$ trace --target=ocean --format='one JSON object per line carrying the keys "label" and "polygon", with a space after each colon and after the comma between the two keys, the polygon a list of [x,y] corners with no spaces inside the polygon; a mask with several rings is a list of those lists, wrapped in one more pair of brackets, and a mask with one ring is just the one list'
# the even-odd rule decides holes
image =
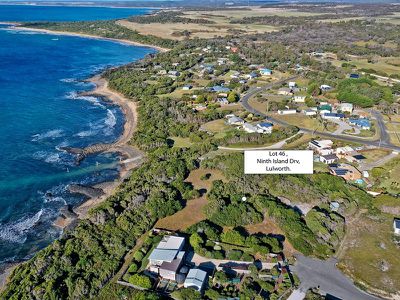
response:
{"label": "ocean", "polygon": [[[60,148],[65,146],[82,147],[101,142],[113,142],[121,135],[125,118],[120,108],[99,98],[79,96],[79,92],[90,90],[94,87],[83,80],[111,66],[120,65],[143,58],[147,54],[155,52],[152,48],[130,46],[115,42],[69,36],[53,35],[21,30],[13,30],[4,25],[0,25],[0,237],[0,264],[28,258],[36,252],[60,236],[61,231],[52,225],[62,207],[67,204],[76,205],[84,201],[83,197],[69,194],[66,187],[71,183],[90,185],[116,179],[119,174],[117,164],[118,157],[114,154],[101,154],[88,157],[78,167],[74,156],[64,152]],[[103,9],[85,7],[85,13],[73,13],[70,7],[51,7],[50,20],[74,20],[108,18],[118,18],[132,14],[141,14],[148,11],[141,9]],[[41,18],[46,19],[49,8],[45,8],[42,14],[35,8],[34,14],[31,6],[19,6],[16,14],[9,13],[16,7],[0,7],[0,20],[15,21]]]}

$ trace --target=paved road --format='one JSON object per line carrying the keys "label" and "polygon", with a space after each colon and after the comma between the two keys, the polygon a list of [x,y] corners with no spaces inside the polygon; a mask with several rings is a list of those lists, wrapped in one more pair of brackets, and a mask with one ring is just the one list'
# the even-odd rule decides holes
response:
{"label": "paved road", "polygon": [[[378,112],[372,109],[371,112],[376,119],[381,139],[377,140],[372,140],[360,137],[355,137],[347,135],[336,135],[332,133],[316,131],[307,128],[303,128],[299,127],[303,132],[322,137],[335,139],[372,146],[380,147],[389,149],[397,151],[400,151],[400,147],[393,145],[390,141],[390,137],[386,130],[386,127],[382,115]],[[249,89],[247,93],[242,97],[241,102],[243,107],[248,111],[256,115],[262,116],[266,118],[273,123],[285,126],[291,125],[272,116],[268,116],[261,112],[256,109],[249,104],[249,100],[254,96],[260,93],[270,89],[274,86],[282,84],[289,81],[295,80],[298,76],[295,76],[282,80],[257,88],[253,88]]]}
{"label": "paved road", "polygon": [[336,261],[332,259],[325,261],[311,258],[300,255],[298,255],[296,264],[290,269],[297,274],[301,282],[299,289],[301,291],[306,291],[310,288],[319,287],[322,293],[329,294],[344,300],[374,300],[383,299],[371,295],[357,288],[352,281],[338,270],[335,265]]}

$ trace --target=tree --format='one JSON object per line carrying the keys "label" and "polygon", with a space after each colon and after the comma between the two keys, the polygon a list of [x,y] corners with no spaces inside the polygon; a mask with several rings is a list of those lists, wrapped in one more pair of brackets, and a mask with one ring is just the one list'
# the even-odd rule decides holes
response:
{"label": "tree", "polygon": [[135,274],[129,277],[129,283],[146,289],[150,289],[152,286],[152,284],[150,278],[144,275],[136,274]]}
{"label": "tree", "polygon": [[195,250],[201,248],[204,241],[198,233],[193,233],[190,237],[190,239],[189,240],[191,245]]}
{"label": "tree", "polygon": [[184,288],[173,292],[171,295],[174,299],[183,300],[201,300],[201,293],[191,288]]}
{"label": "tree", "polygon": [[229,103],[233,103],[238,101],[239,100],[239,96],[236,92],[233,92],[229,93],[229,94],[227,99]]}
{"label": "tree", "polygon": [[225,232],[221,235],[221,240],[226,243],[237,245],[244,245],[245,243],[245,237],[239,232],[233,229]]}

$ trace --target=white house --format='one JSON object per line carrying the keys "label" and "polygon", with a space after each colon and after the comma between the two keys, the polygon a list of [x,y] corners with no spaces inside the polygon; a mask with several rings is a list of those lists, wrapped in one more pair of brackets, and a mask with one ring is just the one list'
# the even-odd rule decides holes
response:
{"label": "white house", "polygon": [[394,219],[393,223],[394,233],[398,235],[400,235],[400,219]]}
{"label": "white house", "polygon": [[192,89],[192,86],[190,85],[184,85],[186,86],[182,87],[182,90],[187,91]]}
{"label": "white house", "polygon": [[305,109],[307,110],[303,110],[303,113],[307,116],[313,116],[317,115],[317,112],[315,110],[309,109]]}
{"label": "white house", "polygon": [[234,116],[234,117],[229,118],[227,122],[230,125],[242,125],[244,124],[244,120],[238,117]]}
{"label": "white house", "polygon": [[331,112],[322,114],[322,117],[323,119],[338,120],[345,118],[345,115],[344,114],[336,113],[329,113]]}
{"label": "white house", "polygon": [[258,130],[258,132],[265,134],[270,134],[272,133],[273,125],[272,123],[264,122],[262,123],[260,123],[256,125],[256,126]]}
{"label": "white house", "polygon": [[206,272],[199,269],[190,269],[190,270],[184,282],[184,287],[187,288],[192,288],[198,291],[202,291],[203,288],[207,278],[207,274]]}
{"label": "white house", "polygon": [[329,154],[327,155],[321,155],[320,157],[320,161],[326,164],[332,164],[338,161],[338,157],[334,154]]}
{"label": "white house", "polygon": [[294,109],[286,109],[282,110],[278,110],[278,114],[281,115],[286,115],[295,114],[298,112]]}
{"label": "white house", "polygon": [[297,95],[293,97],[293,101],[297,103],[305,103],[306,96],[303,96]]}
{"label": "white house", "polygon": [[320,90],[323,91],[328,91],[332,89],[332,87],[328,85],[326,85],[324,84],[320,86]]}
{"label": "white house", "polygon": [[354,108],[353,105],[354,104],[348,103],[341,103],[339,106],[339,110],[343,112],[345,112],[352,113]]}
{"label": "white house", "polygon": [[179,269],[182,264],[185,253],[182,249],[183,249],[185,241],[184,237],[172,236],[164,236],[158,245],[150,254],[149,259],[150,265],[149,270],[152,272],[157,273],[160,277],[171,280],[176,280],[178,273]]}
{"label": "white house", "polygon": [[258,128],[255,126],[249,123],[245,123],[243,126],[243,128],[246,132],[250,133],[254,133],[258,132]]}
{"label": "white house", "polygon": [[340,158],[345,157],[349,155],[354,152],[354,149],[352,147],[348,146],[343,146],[345,147],[338,147],[335,152],[336,152],[336,155]]}
{"label": "white house", "polygon": [[292,89],[296,87],[296,82],[289,82],[288,85],[290,89]]}
{"label": "white house", "polygon": [[333,141],[329,140],[313,140],[309,142],[309,149],[310,149],[315,151],[321,155],[325,155],[333,153],[332,147],[333,145]]}
{"label": "white house", "polygon": [[290,88],[280,88],[278,91],[278,95],[291,95],[292,93]]}

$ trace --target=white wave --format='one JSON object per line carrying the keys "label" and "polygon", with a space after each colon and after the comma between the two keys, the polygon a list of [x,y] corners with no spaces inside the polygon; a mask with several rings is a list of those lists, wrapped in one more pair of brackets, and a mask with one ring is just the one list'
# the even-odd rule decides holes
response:
{"label": "white wave", "polygon": [[111,135],[114,128],[117,122],[116,116],[114,114],[110,109],[107,109],[107,116],[105,119],[104,123],[106,126],[106,128],[104,130],[104,134],[109,135]]}
{"label": "white wave", "polygon": [[72,83],[78,81],[74,78],[63,78],[65,79],[60,79],[61,82],[70,83]]}
{"label": "white wave", "polygon": [[44,203],[56,202],[60,202],[64,204],[62,205],[67,205],[67,204],[66,200],[62,197],[57,196],[55,197],[44,197]]}
{"label": "white wave", "polygon": [[45,162],[50,163],[52,164],[61,162],[61,158],[59,153],[52,153],[54,154],[49,154],[44,160]]}
{"label": "white wave", "polygon": [[86,130],[88,131],[83,131],[76,134],[75,135],[75,136],[83,138],[84,137],[88,137],[93,136],[97,134],[97,131],[93,130]]}
{"label": "white wave", "polygon": [[83,100],[91,103],[96,106],[103,108],[105,108],[106,107],[102,104],[101,104],[99,99],[95,97],[91,96],[83,96],[78,94],[77,92],[73,91],[74,92],[70,92],[66,97],[67,99],[78,100]]}
{"label": "white wave", "polygon": [[0,239],[16,243],[24,243],[26,239],[26,233],[33,227],[38,223],[43,213],[43,208],[41,210],[31,217],[27,217],[19,221],[14,222],[9,224],[2,224],[0,231]]}
{"label": "white wave", "polygon": [[52,139],[59,138],[65,135],[62,129],[54,129],[40,134],[36,134],[32,136],[32,141],[36,142],[41,141],[47,139]]}

